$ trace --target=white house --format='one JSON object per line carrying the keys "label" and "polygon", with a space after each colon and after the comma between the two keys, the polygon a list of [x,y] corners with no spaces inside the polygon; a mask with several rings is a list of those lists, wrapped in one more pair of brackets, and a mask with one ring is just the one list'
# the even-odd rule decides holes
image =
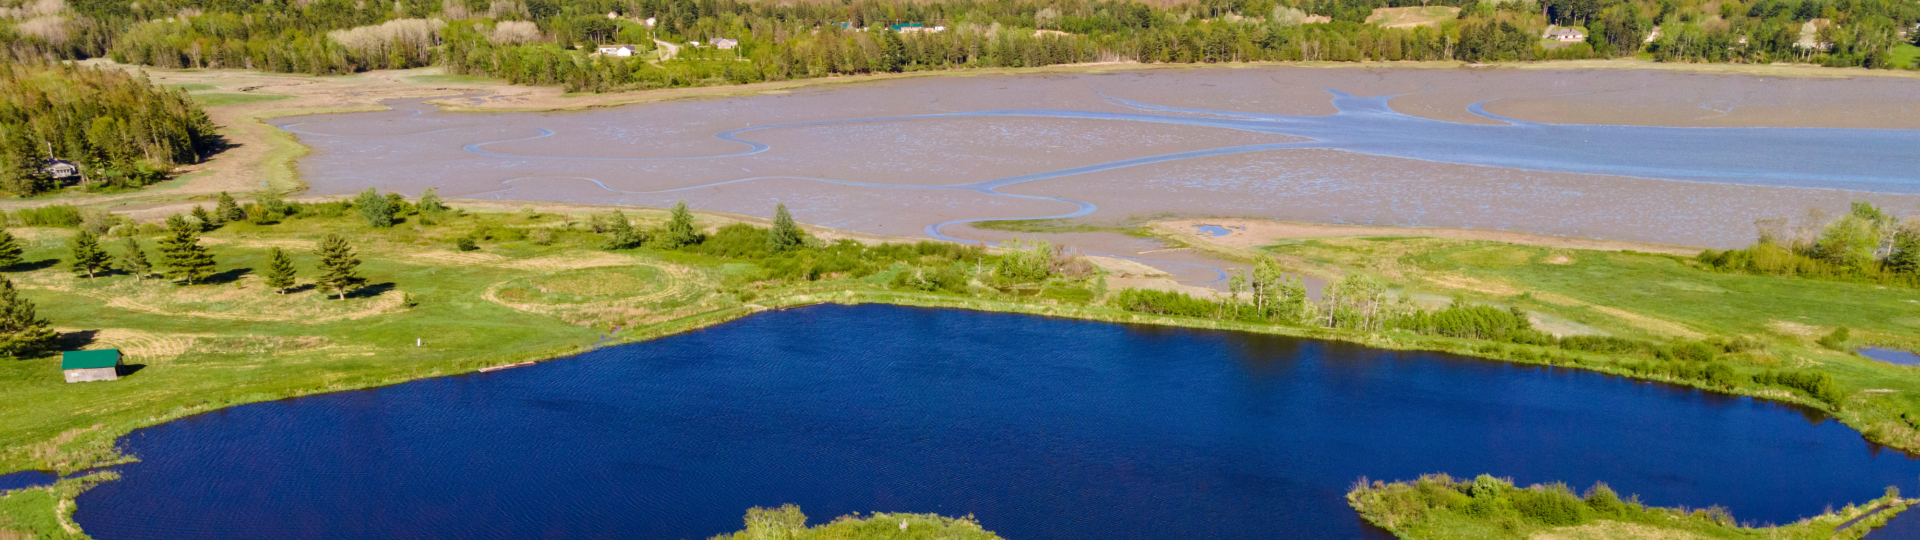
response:
{"label": "white house", "polygon": [[635,49],[629,45],[603,45],[598,47],[596,54],[620,57],[630,57],[635,53]]}
{"label": "white house", "polygon": [[1545,37],[1546,39],[1558,42],[1576,42],[1585,41],[1587,35],[1582,31],[1572,27],[1560,27],[1547,33]]}
{"label": "white house", "polygon": [[43,167],[42,172],[55,179],[59,180],[77,176],[80,174],[79,166],[69,161],[58,159],[48,159]]}
{"label": "white house", "polygon": [[738,46],[738,41],[733,39],[723,38],[713,38],[708,41],[714,47],[724,50],[733,49]]}
{"label": "white house", "polygon": [[655,27],[656,23],[656,17],[649,17],[644,21],[644,25],[649,28]]}

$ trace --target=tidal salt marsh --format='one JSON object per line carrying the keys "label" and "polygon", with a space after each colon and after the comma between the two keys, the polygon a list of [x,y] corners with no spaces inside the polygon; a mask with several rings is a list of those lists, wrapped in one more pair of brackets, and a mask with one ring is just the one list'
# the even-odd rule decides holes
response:
{"label": "tidal salt marsh", "polygon": [[[1896,96],[1920,84],[1909,80],[1826,81],[1676,73],[1423,70],[1254,68],[1016,77],[946,78],[558,113],[448,113],[423,100],[391,101],[392,111],[282,119],[277,123],[317,150],[299,168],[317,194],[341,194],[372,187],[415,193],[433,185],[453,196],[661,206],[683,198],[698,208],[757,215],[782,201],[809,222],[862,233],[999,241],[1013,235],[951,226],[983,220],[1057,218],[1116,223],[1153,215],[1224,215],[1317,222],[1477,228],[1712,246],[1737,246],[1752,240],[1752,220],[1866,199],[1897,209],[1920,203],[1920,153],[1920,112]],[[1850,108],[1884,113],[1808,116],[1805,111]],[[1217,279],[1216,272],[1198,272],[1186,278]]]}

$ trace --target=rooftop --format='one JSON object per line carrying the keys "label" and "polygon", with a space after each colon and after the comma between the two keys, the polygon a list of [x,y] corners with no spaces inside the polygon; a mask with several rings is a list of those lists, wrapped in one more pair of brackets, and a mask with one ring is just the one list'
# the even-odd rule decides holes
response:
{"label": "rooftop", "polygon": [[120,358],[120,352],[116,349],[106,349],[102,350],[68,351],[63,353],[61,370],[107,368],[118,366]]}

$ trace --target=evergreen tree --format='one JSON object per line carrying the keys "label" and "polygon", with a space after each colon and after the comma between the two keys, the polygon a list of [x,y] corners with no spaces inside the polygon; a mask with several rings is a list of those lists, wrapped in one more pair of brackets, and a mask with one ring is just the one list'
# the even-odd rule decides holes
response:
{"label": "evergreen tree", "polygon": [[118,261],[120,270],[133,274],[138,279],[144,279],[151,272],[152,266],[137,240],[132,237],[127,237],[123,243],[123,251]]}
{"label": "evergreen tree", "polygon": [[441,212],[449,209],[438,195],[435,188],[429,186],[422,194],[417,205],[418,209],[422,213],[428,214]]}
{"label": "evergreen tree", "polygon": [[0,229],[0,269],[11,268],[21,263],[23,251],[15,238],[10,232]]}
{"label": "evergreen tree", "polygon": [[789,210],[782,204],[777,204],[772,228],[768,236],[767,246],[769,251],[775,254],[802,247],[807,236],[806,232],[796,224]]}
{"label": "evergreen tree", "polygon": [[337,234],[330,234],[320,243],[317,253],[320,258],[319,269],[322,275],[315,281],[323,287],[334,290],[342,301],[346,292],[361,285],[365,280],[354,271],[360,263],[345,239]]}
{"label": "evergreen tree", "polygon": [[49,322],[38,317],[36,307],[32,302],[20,297],[12,282],[0,276],[0,355],[16,358],[28,357],[53,346],[56,335],[51,329]]}
{"label": "evergreen tree", "polygon": [[646,235],[633,227],[621,211],[615,210],[607,219],[608,238],[603,245],[604,249],[613,250],[638,248],[646,239]]}
{"label": "evergreen tree", "polygon": [[387,197],[381,195],[372,187],[357,196],[354,203],[363,218],[372,226],[376,228],[392,227],[394,214],[391,202]]}
{"label": "evergreen tree", "polygon": [[111,258],[101,247],[96,236],[91,232],[83,229],[76,233],[68,242],[73,255],[73,269],[77,272],[84,273],[90,278],[94,277],[96,272],[107,269]]}
{"label": "evergreen tree", "polygon": [[295,284],[296,270],[289,256],[281,249],[277,247],[270,249],[268,267],[265,273],[267,285],[274,288],[281,294],[285,294],[286,290]]}
{"label": "evergreen tree", "polygon": [[246,213],[228,193],[223,191],[219,193],[215,213],[217,218],[225,222],[238,222],[246,219]]}
{"label": "evergreen tree", "polygon": [[192,217],[200,223],[199,227],[202,232],[211,231],[217,228],[220,222],[213,216],[202,206],[195,206],[191,212]]}
{"label": "evergreen tree", "polygon": [[684,200],[680,200],[672,207],[670,219],[666,225],[663,234],[657,239],[662,248],[673,249],[701,243],[704,239],[694,224],[694,219]]}
{"label": "evergreen tree", "polygon": [[213,275],[215,267],[215,262],[209,250],[199,244],[200,229],[177,214],[169,218],[169,236],[160,241],[161,263],[168,267],[166,273],[169,278],[183,279],[188,286]]}

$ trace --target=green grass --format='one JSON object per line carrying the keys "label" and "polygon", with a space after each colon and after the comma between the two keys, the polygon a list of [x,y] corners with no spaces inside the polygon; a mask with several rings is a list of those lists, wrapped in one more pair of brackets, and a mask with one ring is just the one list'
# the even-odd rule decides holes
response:
{"label": "green grass", "polygon": [[1911,44],[1901,44],[1896,46],[1890,51],[1891,63],[1894,67],[1901,69],[1920,69],[1920,46],[1916,46]]}
{"label": "green grass", "polygon": [[1037,219],[1033,220],[998,220],[969,223],[971,226],[982,229],[1011,232],[1034,233],[1073,233],[1096,232],[1118,232],[1136,234],[1137,227],[1115,226],[1103,226],[1086,223],[1071,219]]}
{"label": "green grass", "polygon": [[167,87],[188,92],[200,92],[212,90],[217,90],[216,86],[210,84],[200,83],[184,83],[167,85]]}
{"label": "green grass", "polygon": [[284,100],[292,98],[290,95],[241,93],[209,92],[211,93],[195,93],[189,94],[204,107],[214,107]]}
{"label": "green grass", "polygon": [[828,539],[837,540],[866,540],[871,539],[908,540],[999,540],[999,536],[982,528],[971,516],[963,518],[948,518],[932,514],[878,513],[863,517],[858,514],[840,517],[828,523],[812,527],[806,527],[806,517],[797,506],[789,504],[775,509],[757,507],[749,510],[745,519],[745,529],[735,533],[715,536],[711,540],[759,540],[763,539],[804,540]]}
{"label": "green grass", "polygon": [[[891,270],[861,279],[755,282],[760,265],[680,251],[600,252],[601,237],[550,213],[471,214],[429,226],[414,219],[374,231],[354,216],[290,220],[278,225],[230,224],[205,236],[226,276],[216,284],[182,287],[120,275],[85,280],[56,265],[7,273],[67,337],[69,347],[119,347],[144,368],[119,381],[70,385],[61,381],[55,357],[0,362],[0,473],[25,469],[72,471],[125,461],[113,441],[134,429],[236,404],[382,385],[579,352],[616,325],[614,344],[649,339],[748,316],[757,310],[814,304],[875,302],[1251,332],[1348,341],[1385,349],[1443,351],[1516,362],[1567,366],[1625,375],[1632,358],[1396,332],[1365,333],[1321,328],[1143,314],[1108,307],[1098,279],[1008,288],[975,287],[966,295],[888,289]],[[1404,294],[1510,305],[1609,334],[1670,342],[1673,329],[1696,336],[1749,337],[1764,342],[1764,351],[1735,359],[1743,376],[1767,369],[1819,369],[1833,374],[1849,395],[1835,415],[1879,443],[1920,449],[1920,435],[1899,414],[1919,410],[1920,369],[1883,364],[1813,345],[1813,337],[1834,326],[1849,326],[1860,342],[1913,348],[1920,317],[1911,314],[1920,292],[1859,284],[1708,272],[1668,255],[1582,251],[1412,236],[1309,240],[1267,247],[1295,270],[1334,276],[1357,271],[1382,276]],[[366,261],[360,272],[385,291],[340,302],[309,289],[278,296],[243,269],[263,268],[269,247],[288,248],[305,277],[313,275],[312,243],[329,232],[347,235]],[[60,503],[85,486],[66,485],[0,496],[0,529],[45,531]],[[30,262],[65,258],[69,229],[15,229]],[[482,230],[534,230],[555,230],[550,246],[525,240],[483,241],[478,252],[455,252],[451,240]],[[1826,404],[1774,387],[1744,385],[1714,389],[1833,409]],[[628,210],[645,224],[664,221],[664,210]],[[1044,233],[1083,225],[1043,222],[1024,225]],[[116,253],[120,238],[105,242]],[[706,215],[709,226],[726,220]]]}
{"label": "green grass", "polygon": [[[1365,479],[1347,494],[1347,501],[1363,518],[1402,537],[1426,540],[1521,540],[1547,535],[1561,539],[1690,538],[1810,540],[1857,539],[1909,507],[1892,487],[1886,496],[1857,506],[1852,504],[1789,524],[1774,526],[1745,526],[1723,510],[1649,507],[1597,484],[1582,495],[1563,485],[1517,487],[1509,480],[1484,476],[1471,480],[1456,480],[1441,473],[1410,481],[1365,483]],[[1887,508],[1856,523],[1847,523],[1882,507]],[[1850,525],[1844,530],[1834,530],[1842,524]]]}

